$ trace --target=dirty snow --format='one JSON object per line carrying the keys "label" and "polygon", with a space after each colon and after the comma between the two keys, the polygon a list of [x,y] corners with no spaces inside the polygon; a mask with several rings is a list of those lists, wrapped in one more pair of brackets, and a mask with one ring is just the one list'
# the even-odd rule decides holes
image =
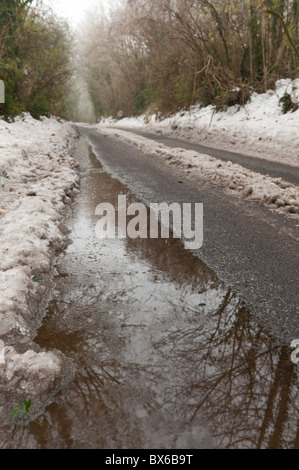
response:
{"label": "dirty snow", "polygon": [[253,202],[266,205],[281,212],[287,213],[291,215],[295,214],[299,214],[299,187],[293,184],[287,182],[280,178],[274,178],[260,174],[238,165],[231,162],[227,162],[193,151],[171,148],[143,137],[133,134],[129,132],[106,127],[104,130],[105,134],[113,136],[125,142],[136,146],[144,154],[162,158],[170,165],[176,166],[186,173],[185,179],[196,178],[199,186],[202,178],[207,181],[215,185],[223,187],[233,195],[239,197],[245,198]]}
{"label": "dirty snow", "polygon": [[[41,276],[50,271],[51,258],[56,251],[66,246],[68,241],[61,229],[62,210],[79,191],[79,177],[77,164],[70,154],[75,141],[76,133],[72,125],[52,118],[44,118],[40,122],[26,115],[10,124],[0,119],[0,278],[1,292],[0,315],[0,336],[1,344],[0,385],[24,382],[31,384],[29,388],[24,386],[24,396],[28,397],[28,393],[37,394],[50,384],[59,373],[63,361],[51,352],[35,352],[30,349],[19,355],[12,346],[18,344],[30,344],[34,331],[36,312],[32,312],[29,305],[30,298],[43,295],[46,288],[33,280],[34,276]],[[38,377],[43,380],[33,379],[39,369]]]}
{"label": "dirty snow", "polygon": [[144,115],[137,118],[126,118],[119,120],[114,120],[110,118],[101,120],[100,124],[130,129],[137,129],[183,139],[209,146],[279,162],[295,166],[299,166],[299,111],[283,114],[279,101],[284,94],[292,92],[292,81],[288,79],[283,79],[276,82],[276,90],[270,90],[266,93],[262,94],[253,93],[250,101],[243,107],[236,106],[230,107],[225,111],[216,112],[214,106],[202,107],[198,105],[193,106],[188,110],[183,110],[174,115],[164,119],[156,115]]}
{"label": "dirty snow", "polygon": [[56,379],[59,375],[61,371],[61,361],[53,352],[41,352],[37,353],[32,350],[28,350],[23,354],[18,354],[13,347],[6,347],[5,354],[6,359],[5,364],[0,364],[1,378],[10,386],[17,386],[19,382],[20,389],[28,396],[32,398],[36,397],[40,392],[47,391],[52,387]]}
{"label": "dirty snow", "polygon": [[163,158],[171,165],[176,165],[186,172],[186,177],[193,176],[207,180],[214,184],[223,186],[233,195],[267,205],[280,211],[290,214],[299,214],[299,187],[277,178],[266,176],[230,162],[224,162],[215,158],[192,151],[170,148],[164,145],[126,131],[126,129],[137,130],[162,134],[195,142],[214,147],[283,163],[299,167],[299,111],[283,114],[279,104],[279,100],[285,92],[292,92],[291,80],[279,80],[275,91],[271,90],[264,94],[253,93],[250,103],[243,107],[233,107],[221,112],[216,112],[212,106],[204,108],[195,105],[188,111],[183,111],[173,116],[160,121],[157,116],[142,116],[138,118],[127,118],[117,121],[110,119],[104,119],[92,128],[103,130],[107,134],[116,136],[124,141],[135,145],[142,151],[153,156],[159,156]]}

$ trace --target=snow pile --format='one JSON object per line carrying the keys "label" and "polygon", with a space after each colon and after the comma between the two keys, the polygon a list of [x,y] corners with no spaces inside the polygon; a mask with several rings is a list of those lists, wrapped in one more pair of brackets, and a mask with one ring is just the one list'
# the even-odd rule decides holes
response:
{"label": "snow pile", "polygon": [[61,361],[54,353],[48,352],[43,352],[37,353],[32,350],[28,350],[25,354],[18,354],[13,347],[6,347],[4,351],[5,357],[5,363],[0,365],[1,376],[9,387],[15,387],[20,386],[20,391],[33,398],[37,396],[42,392],[52,389],[56,379],[58,378],[61,372]]}
{"label": "snow pile", "polygon": [[276,91],[271,90],[263,94],[253,93],[250,101],[245,107],[233,106],[222,112],[216,112],[213,106],[204,107],[194,106],[187,111],[184,110],[168,118],[162,119],[156,115],[145,115],[138,118],[126,118],[117,121],[110,118],[103,119],[93,128],[118,137],[124,141],[135,145],[142,151],[150,155],[163,157],[170,165],[176,165],[186,172],[186,179],[203,178],[214,184],[226,188],[230,193],[270,207],[289,214],[299,214],[299,187],[281,179],[265,176],[231,162],[226,162],[192,151],[171,148],[127,131],[139,130],[170,136],[216,148],[287,164],[298,167],[299,161],[299,110],[284,115],[279,100],[287,93],[292,94],[292,80],[284,79],[276,82]]}
{"label": "snow pile", "polygon": [[263,204],[289,214],[299,214],[299,187],[278,178],[273,178],[269,176],[265,176],[238,165],[231,162],[227,162],[193,151],[171,148],[146,138],[133,134],[129,132],[106,127],[105,133],[118,138],[125,142],[135,145],[141,151],[147,155],[163,158],[168,164],[177,166],[186,173],[186,179],[195,178],[199,185],[201,185],[201,177],[213,184],[226,188],[232,194],[239,197],[246,198],[253,202]]}
{"label": "snow pile", "polygon": [[30,335],[30,330],[25,320],[29,314],[29,310],[27,300],[27,296],[30,288],[33,289],[33,282],[30,278],[30,268],[17,266],[6,271],[0,271],[1,298],[0,313],[0,338],[14,330],[20,331],[22,335]]}
{"label": "snow pile", "polygon": [[[26,351],[25,343],[29,348],[36,326],[36,313],[29,308],[30,299],[42,296],[46,288],[33,281],[41,279],[43,274],[50,271],[52,254],[67,245],[68,240],[63,233],[60,226],[63,209],[79,191],[79,182],[78,165],[70,154],[77,135],[72,125],[52,118],[37,121],[27,115],[9,124],[0,119],[0,278],[1,292],[0,315],[0,339],[4,344],[4,364],[0,365],[0,385],[27,383],[23,390],[24,394],[35,394],[53,384],[54,379],[60,373],[62,362],[56,355],[50,352],[42,352]],[[22,355],[15,352],[13,345],[22,345]]]}
{"label": "snow pile", "polygon": [[149,116],[145,115],[138,118],[127,118],[117,121],[110,119],[104,119],[100,122],[101,126],[111,126],[132,129],[138,129],[193,141],[208,146],[219,148],[283,163],[298,166],[299,156],[299,110],[284,114],[278,100],[286,93],[292,94],[292,80],[284,79],[276,82],[276,91],[270,89],[267,93],[261,94],[253,93],[250,102],[243,107],[233,106],[222,112],[216,112],[213,106],[203,108],[198,105],[192,107],[187,111],[182,111],[168,118],[162,120],[158,115]]}
{"label": "snow pile", "polygon": [[72,361],[64,357],[59,351],[47,352],[37,352],[32,349],[28,349],[25,353],[18,353],[14,347],[7,346],[0,352],[0,408],[2,425],[11,423],[11,413],[14,405],[19,404],[20,405],[29,399],[33,405],[30,408],[30,415],[19,416],[24,420],[30,421],[41,414],[47,404],[49,404],[59,389],[70,381],[74,374],[74,366]]}

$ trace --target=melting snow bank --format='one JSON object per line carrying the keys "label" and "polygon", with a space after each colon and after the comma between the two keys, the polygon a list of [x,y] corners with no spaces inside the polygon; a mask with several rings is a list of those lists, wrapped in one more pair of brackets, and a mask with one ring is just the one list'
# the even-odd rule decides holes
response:
{"label": "melting snow bank", "polygon": [[299,111],[283,114],[279,101],[285,93],[292,93],[292,80],[284,79],[276,82],[276,91],[271,90],[263,94],[254,93],[251,97],[251,101],[243,107],[233,106],[222,112],[216,112],[213,106],[204,107],[196,106],[191,107],[188,111],[184,110],[166,119],[161,119],[156,115],[150,116],[144,115],[137,118],[125,118],[117,121],[110,119],[102,120],[100,124],[104,125],[141,130],[183,139],[209,146],[279,162],[291,165],[298,166],[299,158]]}
{"label": "melting snow bank", "polygon": [[26,115],[10,124],[0,120],[0,284],[1,288],[0,319],[0,407],[3,420],[9,419],[12,404],[32,400],[32,412],[37,414],[59,388],[69,379],[73,371],[73,364],[58,351],[44,352],[32,341],[40,324],[51,287],[45,283],[37,281],[50,272],[52,256],[59,250],[67,246],[68,240],[61,225],[62,210],[79,191],[80,181],[77,164],[71,155],[77,134],[71,124],[59,122],[54,118],[37,121]]}
{"label": "melting snow bank", "polygon": [[128,132],[107,127],[103,127],[100,125],[95,127],[106,134],[119,138],[125,142],[135,145],[144,153],[156,157],[162,157],[168,164],[177,166],[186,173],[186,180],[190,177],[196,178],[200,184],[201,177],[213,184],[223,187],[233,195],[251,200],[253,202],[265,205],[284,213],[290,214],[294,217],[298,217],[299,211],[299,187],[283,180],[280,178],[273,178],[269,176],[265,176],[230,162],[224,162],[221,160],[189,150],[171,148],[143,137]]}

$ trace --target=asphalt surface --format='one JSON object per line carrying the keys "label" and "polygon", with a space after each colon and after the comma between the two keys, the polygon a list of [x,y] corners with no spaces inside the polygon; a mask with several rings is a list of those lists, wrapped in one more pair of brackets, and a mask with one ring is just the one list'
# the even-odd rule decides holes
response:
{"label": "asphalt surface", "polygon": [[253,320],[264,327],[266,333],[273,335],[281,341],[289,345],[292,340],[299,339],[299,321],[297,305],[298,287],[298,220],[273,212],[266,208],[228,195],[220,188],[212,187],[203,180],[198,190],[198,181],[179,183],[182,178],[179,169],[171,167],[158,158],[147,157],[133,146],[123,143],[116,139],[83,127],[78,127],[80,134],[86,136],[94,151],[106,171],[126,185],[140,200],[147,203],[154,202],[204,203],[204,243],[202,248],[193,253],[215,271],[219,278],[233,288],[237,295],[241,297],[251,310]]}
{"label": "asphalt surface", "polygon": [[277,178],[282,178],[287,181],[295,184],[299,184],[299,167],[295,167],[288,165],[254,157],[250,157],[245,155],[233,152],[221,150],[219,149],[185,141],[161,135],[152,134],[140,131],[118,128],[126,131],[131,132],[154,141],[173,148],[182,148],[187,150],[191,150],[225,161],[229,161],[265,175]]}

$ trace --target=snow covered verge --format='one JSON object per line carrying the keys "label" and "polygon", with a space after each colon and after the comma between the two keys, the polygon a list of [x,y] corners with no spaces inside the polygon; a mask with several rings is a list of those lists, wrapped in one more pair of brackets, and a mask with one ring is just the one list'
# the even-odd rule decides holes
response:
{"label": "snow covered verge", "polygon": [[105,135],[110,135],[120,139],[124,142],[134,145],[145,154],[162,158],[170,165],[177,166],[185,175],[186,180],[191,179],[196,180],[200,186],[202,178],[214,185],[220,186],[230,192],[230,194],[239,197],[245,198],[255,203],[262,204],[270,208],[297,218],[299,213],[299,187],[280,178],[274,178],[257,173],[241,166],[230,162],[226,162],[209,156],[192,151],[177,148],[171,148],[138,135],[122,130],[99,126],[93,127],[102,131],[104,131]]}
{"label": "snow covered verge", "polygon": [[292,80],[284,79],[276,82],[276,91],[271,90],[263,94],[252,93],[251,101],[243,107],[236,106],[230,107],[225,111],[216,112],[213,106],[204,107],[196,106],[191,107],[188,111],[184,110],[163,120],[156,115],[144,115],[137,118],[126,118],[119,120],[114,120],[109,118],[100,120],[101,126],[109,126],[140,130],[156,133],[191,141],[209,146],[296,166],[299,166],[299,110],[283,114],[279,101],[285,93],[292,93]]}
{"label": "snow covered verge", "polygon": [[186,172],[186,178],[203,178],[213,184],[222,186],[233,195],[241,197],[291,215],[298,218],[299,210],[299,187],[280,178],[265,176],[236,164],[219,160],[215,158],[192,151],[171,148],[164,145],[126,131],[126,129],[158,133],[199,143],[209,146],[279,162],[299,167],[299,111],[283,114],[279,101],[285,92],[292,93],[291,80],[279,80],[276,91],[269,91],[264,94],[253,94],[250,102],[244,108],[232,107],[222,112],[215,112],[213,107],[202,108],[195,106],[188,111],[183,111],[171,117],[159,121],[157,116],[143,116],[139,118],[127,118],[117,121],[110,119],[104,119],[93,127],[135,145],[145,153],[164,158],[169,164],[178,166],[182,171]]}
{"label": "snow covered verge", "polygon": [[37,329],[43,316],[43,309],[51,287],[41,281],[50,272],[52,256],[68,244],[68,240],[61,226],[62,210],[79,191],[80,180],[77,163],[71,155],[77,135],[73,125],[50,118],[37,121],[26,115],[12,123],[0,120],[0,284],[1,288],[0,319],[0,407],[2,419],[9,418],[9,409],[12,403],[21,403],[28,399],[32,400],[33,410],[37,411],[62,384],[72,369],[72,364],[57,351],[46,352],[41,350],[33,341]]}

